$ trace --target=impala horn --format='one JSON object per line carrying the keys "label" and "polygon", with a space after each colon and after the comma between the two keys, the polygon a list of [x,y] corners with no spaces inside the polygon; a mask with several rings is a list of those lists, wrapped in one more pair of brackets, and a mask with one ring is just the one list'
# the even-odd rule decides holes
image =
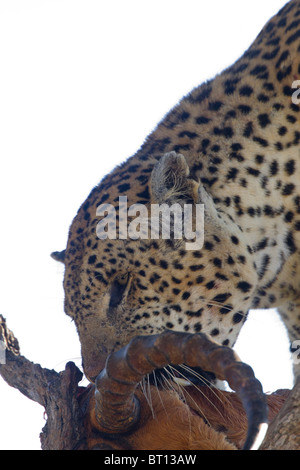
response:
{"label": "impala horn", "polygon": [[167,331],[161,334],[146,336],[138,336],[132,339],[128,345],[108,356],[105,368],[98,376],[96,380],[96,416],[101,432],[110,435],[131,432],[139,422],[139,403],[133,392],[143,377],[157,369],[170,365],[186,364],[191,367],[200,367],[204,370],[214,372],[218,379],[227,381],[232,390],[236,391],[243,404],[248,420],[248,433],[243,450],[258,449],[263,439],[267,429],[268,410],[261,384],[255,377],[251,367],[241,362],[233,350],[228,347],[218,345],[202,333],[194,334]]}

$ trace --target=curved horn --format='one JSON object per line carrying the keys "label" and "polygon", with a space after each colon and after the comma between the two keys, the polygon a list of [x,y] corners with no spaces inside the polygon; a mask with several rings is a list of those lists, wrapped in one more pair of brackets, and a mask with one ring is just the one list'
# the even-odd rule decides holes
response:
{"label": "curved horn", "polygon": [[252,368],[240,361],[234,351],[228,347],[219,345],[211,340],[205,334],[199,333],[195,334],[167,331],[162,334],[136,337],[126,346],[108,357],[105,368],[96,379],[96,417],[102,432],[110,435],[128,432],[132,430],[139,420],[139,403],[134,394],[135,389],[144,376],[152,372],[156,369],[164,367],[170,364],[175,365],[185,364],[191,367],[200,367],[205,370],[214,372],[220,380],[226,380],[231,388],[236,391],[242,402],[248,418],[248,435],[243,449],[251,449],[258,448],[267,430],[267,419],[268,413],[267,406],[260,382],[255,378]]}

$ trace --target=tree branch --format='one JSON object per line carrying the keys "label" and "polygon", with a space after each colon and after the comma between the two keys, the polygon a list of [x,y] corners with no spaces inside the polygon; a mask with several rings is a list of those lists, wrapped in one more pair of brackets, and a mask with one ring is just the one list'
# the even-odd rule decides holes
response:
{"label": "tree branch", "polygon": [[85,435],[83,423],[83,417],[77,400],[78,384],[82,377],[80,370],[71,362],[67,363],[64,371],[59,373],[53,370],[43,368],[38,364],[33,363],[20,354],[19,344],[11,331],[7,328],[5,319],[0,314],[0,341],[4,342],[6,351],[5,364],[0,364],[0,374],[9,385],[17,389],[27,397],[43,406],[44,407],[48,418],[47,422],[40,435],[42,448],[43,450],[60,449],[70,450],[75,448],[80,449],[85,449]]}
{"label": "tree branch", "polygon": [[300,450],[300,380],[298,382],[290,393],[284,405],[270,426],[267,434],[261,447],[261,450]]}

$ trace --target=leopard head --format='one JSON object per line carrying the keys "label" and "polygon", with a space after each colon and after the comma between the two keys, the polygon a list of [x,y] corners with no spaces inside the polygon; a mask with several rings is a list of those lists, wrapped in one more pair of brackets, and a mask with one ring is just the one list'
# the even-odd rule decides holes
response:
{"label": "leopard head", "polygon": [[[65,264],[64,288],[66,313],[74,319],[80,339],[84,370],[89,379],[93,380],[104,366],[105,360],[109,353],[125,345],[134,336],[142,334],[157,334],[167,329],[188,332],[205,332],[224,345],[232,345],[245,318],[255,281],[255,273],[251,259],[251,251],[247,246],[242,232],[232,219],[219,211],[211,197],[200,183],[191,177],[188,164],[184,156],[171,151],[159,159],[151,162],[139,172],[138,165],[131,172],[132,164],[127,163],[107,177],[94,189],[79,210],[71,226],[66,251],[54,256]],[[170,216],[170,232],[167,237],[157,236],[157,232],[151,233],[149,221],[152,205],[176,206],[183,222],[185,205],[191,207],[190,218],[194,241],[185,232],[179,239],[174,216]],[[204,218],[199,226],[197,219],[197,206],[204,207]],[[128,209],[126,221],[121,207],[125,195]],[[165,223],[163,217],[159,219],[159,230]]]}

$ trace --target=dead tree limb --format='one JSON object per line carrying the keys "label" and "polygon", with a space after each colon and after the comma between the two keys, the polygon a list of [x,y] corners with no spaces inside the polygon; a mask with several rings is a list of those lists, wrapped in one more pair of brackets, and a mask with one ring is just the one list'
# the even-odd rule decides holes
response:
{"label": "dead tree limb", "polygon": [[70,450],[75,448],[80,449],[85,449],[85,436],[82,415],[77,399],[78,383],[82,379],[82,374],[72,361],[68,363],[64,371],[59,373],[53,370],[43,368],[38,364],[33,363],[20,354],[19,344],[12,332],[8,329],[4,318],[0,314],[0,341],[3,341],[6,349],[6,357],[5,364],[0,364],[0,374],[9,385],[17,389],[27,397],[44,407],[47,417],[47,422],[40,436],[42,450]]}
{"label": "dead tree limb", "polygon": [[298,382],[290,393],[285,403],[275,419],[271,424],[261,447],[262,450],[300,450],[300,380]]}

